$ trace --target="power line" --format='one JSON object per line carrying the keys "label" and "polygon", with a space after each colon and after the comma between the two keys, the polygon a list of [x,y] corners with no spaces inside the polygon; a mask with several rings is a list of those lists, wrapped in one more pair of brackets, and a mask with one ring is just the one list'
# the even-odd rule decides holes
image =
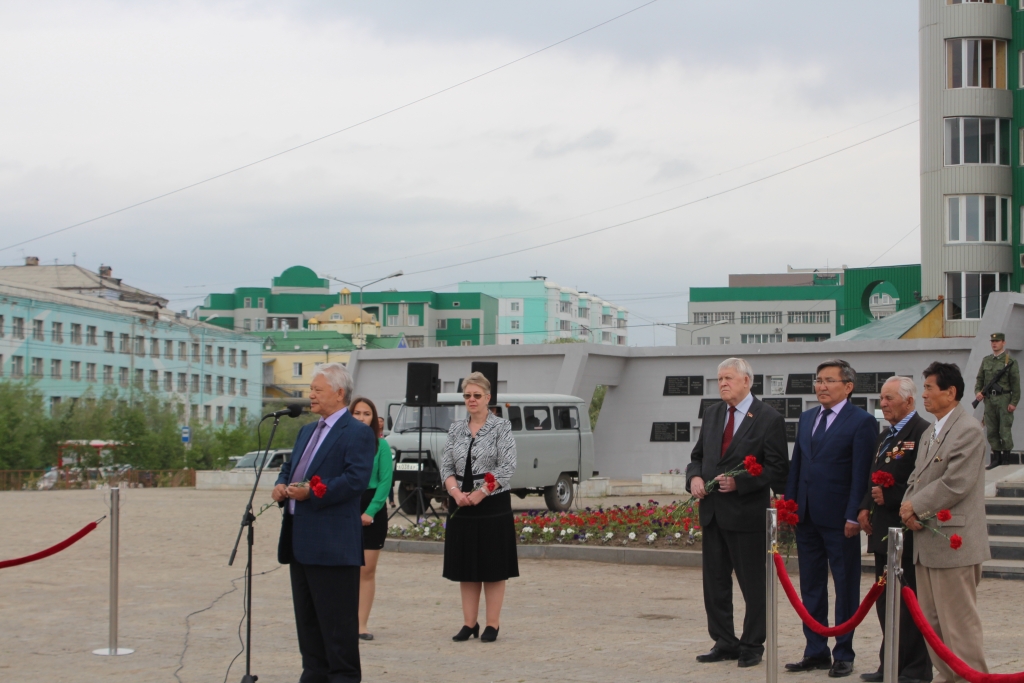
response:
{"label": "power line", "polygon": [[199,186],[317,143],[410,107],[487,76],[574,39],[651,5],[659,0],[650,0],[645,3],[556,42],[469,78],[371,117],[308,141],[210,177],[90,219],[0,248],[0,252],[8,250],[51,236],[118,214]]}
{"label": "power line", "polygon": [[691,201],[611,225],[533,246],[527,247],[485,257],[477,257],[467,261],[410,272],[404,275],[408,276],[448,269],[495,259],[526,252],[574,240],[645,220],[703,202],[773,178],[822,160],[897,131],[916,123],[916,119],[884,132],[834,151],[761,177]]}

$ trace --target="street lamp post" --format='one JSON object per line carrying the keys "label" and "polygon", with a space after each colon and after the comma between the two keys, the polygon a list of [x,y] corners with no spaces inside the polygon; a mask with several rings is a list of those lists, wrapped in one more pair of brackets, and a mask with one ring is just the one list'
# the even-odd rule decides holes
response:
{"label": "street lamp post", "polygon": [[729,323],[729,320],[720,320],[710,324],[690,330],[681,329],[684,325],[688,325],[688,323],[678,324],[674,326],[677,331],[682,331],[686,332],[690,335],[689,342],[692,346],[692,336],[693,332],[709,328],[715,326]]}
{"label": "street lamp post", "polygon": [[[360,309],[364,305],[363,292],[366,287],[388,279],[403,276],[405,271],[399,270],[384,277],[366,283],[362,285],[357,284],[340,279],[325,273],[320,276],[331,280],[355,287],[358,287],[360,291]],[[356,336],[356,344],[357,348],[365,348],[365,336],[362,332],[362,321],[360,317],[359,333]]]}

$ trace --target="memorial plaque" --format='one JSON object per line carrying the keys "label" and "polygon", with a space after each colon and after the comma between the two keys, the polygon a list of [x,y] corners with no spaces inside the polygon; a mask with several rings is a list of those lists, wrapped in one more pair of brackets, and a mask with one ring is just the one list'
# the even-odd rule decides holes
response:
{"label": "memorial plaque", "polygon": [[666,376],[664,386],[663,395],[668,396],[686,396],[690,395],[697,396],[703,395],[704,391],[704,376]]}
{"label": "memorial plaque", "polygon": [[764,396],[764,375],[755,374],[753,380],[751,389],[751,393],[757,396]]}
{"label": "memorial plaque", "polygon": [[787,398],[787,408],[784,417],[789,418],[799,418],[803,411],[803,403],[802,399],[796,398]]}
{"label": "memorial plaque", "polygon": [[877,389],[878,373],[857,373],[854,389],[854,393],[859,394],[865,394],[876,393]]}
{"label": "memorial plaque", "polygon": [[722,401],[719,397],[714,399],[701,399],[699,409],[698,418],[701,419],[703,418],[705,410],[709,406]]}
{"label": "memorial plaque", "polygon": [[791,443],[795,443],[797,439],[799,424],[798,422],[786,422],[785,425],[787,442]]}
{"label": "memorial plaque", "polygon": [[690,441],[690,422],[654,422],[652,426],[650,442],[686,442]]}
{"label": "memorial plaque", "polygon": [[767,397],[762,400],[764,404],[773,408],[783,417],[787,417],[787,399],[780,397]]}
{"label": "memorial plaque", "polygon": [[876,391],[873,393],[879,393],[886,381],[890,378],[895,376],[895,372],[880,372],[875,374],[877,378],[876,387]]}
{"label": "memorial plaque", "polygon": [[859,407],[866,411],[868,407],[868,401],[867,397],[851,397],[850,401],[852,405]]}
{"label": "memorial plaque", "polygon": [[805,374],[792,374],[788,375],[786,390],[786,394],[799,394],[797,395],[815,394],[814,385],[815,374],[810,373]]}

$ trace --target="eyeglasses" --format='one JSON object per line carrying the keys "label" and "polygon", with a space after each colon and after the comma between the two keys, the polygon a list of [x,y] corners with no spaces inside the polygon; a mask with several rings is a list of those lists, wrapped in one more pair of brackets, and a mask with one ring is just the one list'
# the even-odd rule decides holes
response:
{"label": "eyeglasses", "polygon": [[830,385],[837,384],[846,383],[846,381],[841,379],[837,379],[827,378],[823,379],[817,378],[813,380],[813,384],[817,386],[824,385]]}
{"label": "eyeglasses", "polygon": [[484,394],[478,393],[472,394],[466,393],[462,395],[465,400],[474,399],[479,400],[483,398]]}

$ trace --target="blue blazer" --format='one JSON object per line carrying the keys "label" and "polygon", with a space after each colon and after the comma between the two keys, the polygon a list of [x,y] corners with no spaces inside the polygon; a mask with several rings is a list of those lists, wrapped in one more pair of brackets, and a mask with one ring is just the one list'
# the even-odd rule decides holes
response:
{"label": "blue blazer", "polygon": [[[318,474],[328,489],[322,499],[312,495],[305,501],[296,501],[294,516],[285,510],[285,523],[282,527],[282,541],[287,543],[286,534],[290,531],[293,558],[303,564],[335,566],[363,566],[363,533],[360,504],[362,493],[367,490],[377,447],[375,434],[369,427],[354,418],[347,410],[328,432],[307,469],[305,479]],[[301,428],[295,443],[290,461],[283,464],[276,484],[289,484],[293,467],[297,465],[316,427],[315,422]]]}
{"label": "blue blazer", "polygon": [[786,490],[786,498],[798,501],[798,513],[802,522],[809,503],[813,522],[820,527],[843,529],[848,519],[856,521],[862,500],[868,487],[869,475],[879,432],[878,421],[864,410],[847,402],[836,416],[816,450],[812,448],[812,429],[821,407],[810,409],[802,413],[799,423],[798,437],[794,447]]}

